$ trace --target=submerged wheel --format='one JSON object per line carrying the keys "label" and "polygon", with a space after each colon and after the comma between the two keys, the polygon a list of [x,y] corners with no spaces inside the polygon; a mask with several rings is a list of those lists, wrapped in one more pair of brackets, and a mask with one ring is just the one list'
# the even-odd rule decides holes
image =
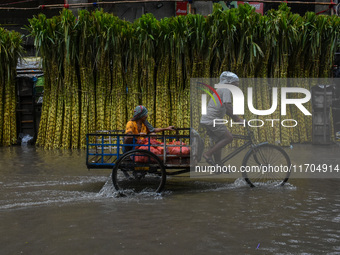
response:
{"label": "submerged wheel", "polygon": [[242,174],[248,184],[252,187],[258,186],[262,184],[268,184],[277,186],[281,186],[285,184],[290,176],[291,164],[290,159],[286,152],[280,147],[274,145],[268,144],[263,144],[251,149],[249,152],[248,152],[243,160],[243,170]]}
{"label": "submerged wheel", "polygon": [[161,160],[153,153],[149,151],[143,150],[134,150],[126,153],[121,156],[118,160],[113,168],[112,175],[113,186],[117,191],[128,190],[135,192],[155,192],[159,193],[163,190],[166,180],[166,173],[165,168]]}

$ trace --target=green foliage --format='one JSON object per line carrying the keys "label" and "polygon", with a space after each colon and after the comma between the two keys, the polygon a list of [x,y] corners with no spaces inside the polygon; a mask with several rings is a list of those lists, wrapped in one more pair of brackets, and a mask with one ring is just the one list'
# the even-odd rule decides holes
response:
{"label": "green foliage", "polygon": [[[30,20],[29,30],[37,48],[44,59],[44,67],[47,74],[43,115],[39,132],[38,143],[45,148],[66,147],[84,147],[85,134],[100,129],[123,129],[126,122],[131,116],[133,107],[138,104],[144,104],[154,113],[150,120],[153,124],[162,125],[174,124],[178,126],[190,126],[188,88],[190,77],[217,77],[222,71],[229,70],[236,73],[241,77],[274,77],[278,78],[295,77],[327,77],[331,75],[331,69],[335,50],[339,41],[340,21],[339,16],[325,16],[307,12],[305,16],[293,14],[285,3],[276,10],[272,10],[263,16],[259,14],[248,4],[241,5],[235,9],[223,11],[220,5],[214,4],[213,13],[206,17],[199,15],[178,16],[158,20],[151,14],[144,15],[133,23],[128,22],[101,10],[90,12],[82,10],[76,18],[69,10],[62,11],[59,16],[48,19],[42,14]],[[47,133],[56,131],[59,133],[52,138]],[[50,125],[62,125],[54,130]],[[197,113],[194,118],[200,118]]]}

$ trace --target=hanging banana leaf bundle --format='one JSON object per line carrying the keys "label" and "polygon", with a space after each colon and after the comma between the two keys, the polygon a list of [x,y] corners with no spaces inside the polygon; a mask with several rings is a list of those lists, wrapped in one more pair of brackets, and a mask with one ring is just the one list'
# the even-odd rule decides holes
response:
{"label": "hanging banana leaf bundle", "polygon": [[5,29],[0,27],[0,145],[8,146],[16,143],[17,139],[16,126],[16,94],[15,87],[16,69],[17,63],[19,58],[23,52],[22,43],[22,38],[20,34],[13,31],[9,31]]}

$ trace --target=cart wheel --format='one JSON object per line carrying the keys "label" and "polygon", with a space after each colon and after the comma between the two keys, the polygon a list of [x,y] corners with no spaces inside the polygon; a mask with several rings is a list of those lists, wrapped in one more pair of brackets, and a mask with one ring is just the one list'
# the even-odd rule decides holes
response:
{"label": "cart wheel", "polygon": [[285,151],[280,147],[274,145],[268,144],[263,144],[251,149],[246,155],[242,162],[244,172],[242,174],[248,184],[252,187],[258,186],[262,184],[268,184],[278,186],[283,186],[287,181],[290,175],[290,171],[291,163],[289,157]]}
{"label": "cart wheel", "polygon": [[135,192],[141,192],[145,191],[150,192],[155,192],[159,193],[163,190],[166,180],[166,173],[165,168],[161,160],[153,153],[149,151],[143,150],[132,150],[122,155],[115,164],[113,168],[112,175],[112,179],[114,187],[117,191],[120,190],[131,190]]}

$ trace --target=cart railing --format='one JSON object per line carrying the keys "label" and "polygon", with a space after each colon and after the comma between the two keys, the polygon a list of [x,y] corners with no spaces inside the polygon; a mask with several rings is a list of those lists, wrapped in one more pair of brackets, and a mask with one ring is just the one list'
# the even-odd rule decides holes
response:
{"label": "cart railing", "polygon": [[[165,132],[161,135],[147,135],[143,136],[144,141],[147,141],[147,144],[140,144],[141,135],[126,135],[123,130],[99,131],[86,135],[87,152],[86,159],[86,164],[88,168],[112,168],[121,155],[122,155],[127,151],[137,149],[140,147],[147,148],[148,151],[152,151],[152,147],[163,147],[163,154],[154,154],[161,159],[164,165],[169,168],[180,167],[189,167],[189,163],[190,153],[186,154],[182,153],[185,149],[186,153],[190,147],[190,128],[182,128],[180,129],[176,129],[175,134],[165,134]],[[175,155],[170,153],[172,147],[179,147],[179,153]],[[132,137],[132,143],[126,144],[124,142],[124,137]],[[163,144],[152,144],[153,139],[154,139]],[[177,142],[174,144],[168,144],[174,141]]]}

